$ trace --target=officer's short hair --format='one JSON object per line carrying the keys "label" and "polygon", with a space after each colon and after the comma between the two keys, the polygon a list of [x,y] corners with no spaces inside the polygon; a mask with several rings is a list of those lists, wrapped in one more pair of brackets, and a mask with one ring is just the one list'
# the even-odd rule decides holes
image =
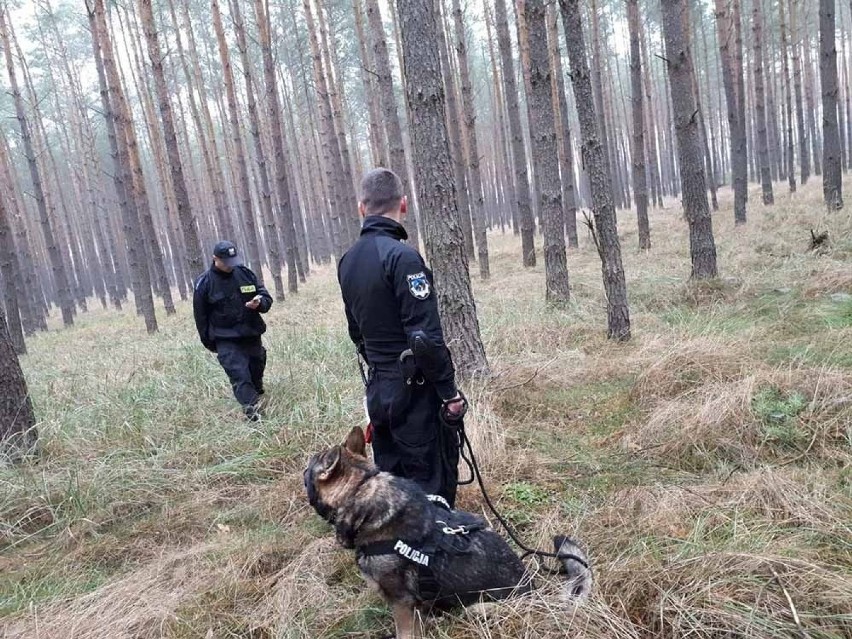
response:
{"label": "officer's short hair", "polygon": [[364,205],[367,215],[385,215],[398,207],[403,197],[403,186],[399,177],[391,170],[384,168],[375,168],[364,175],[361,184],[360,202]]}

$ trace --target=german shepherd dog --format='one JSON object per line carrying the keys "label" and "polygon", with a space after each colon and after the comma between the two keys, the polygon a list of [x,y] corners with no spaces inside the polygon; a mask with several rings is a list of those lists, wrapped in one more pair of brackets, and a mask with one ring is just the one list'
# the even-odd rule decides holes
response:
{"label": "german shepherd dog", "polygon": [[[431,502],[421,488],[413,482],[379,470],[366,456],[364,432],[357,426],[349,434],[344,443],[314,455],[303,473],[308,500],[319,515],[334,526],[338,542],[345,548],[355,549],[358,567],[366,581],[378,591],[392,609],[397,639],[421,639],[415,610],[438,610],[527,593],[535,587],[523,563],[502,537],[487,527],[484,520],[470,513],[448,510]],[[570,538],[557,535],[553,545],[567,576],[566,596],[578,600],[585,597],[592,587],[592,575],[583,552]]]}

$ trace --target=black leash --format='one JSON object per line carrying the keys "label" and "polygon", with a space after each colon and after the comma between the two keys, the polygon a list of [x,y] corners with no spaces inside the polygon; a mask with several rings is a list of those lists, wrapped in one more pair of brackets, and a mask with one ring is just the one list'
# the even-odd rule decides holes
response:
{"label": "black leash", "polygon": [[[505,530],[514,543],[524,552],[521,556],[521,561],[532,555],[543,558],[572,559],[589,571],[589,565],[585,559],[570,553],[557,553],[531,548],[525,544],[511,526],[499,512],[494,505],[486,490],[472,446],[464,428],[463,419],[468,407],[467,397],[460,393],[463,407],[458,415],[449,414],[447,407],[453,400],[443,402],[439,415],[440,420],[444,426],[457,434],[460,456],[468,467],[471,473],[471,478],[458,485],[467,485],[476,480],[486,504],[491,512]],[[559,569],[545,568],[551,574],[564,574],[566,569],[560,564]]]}

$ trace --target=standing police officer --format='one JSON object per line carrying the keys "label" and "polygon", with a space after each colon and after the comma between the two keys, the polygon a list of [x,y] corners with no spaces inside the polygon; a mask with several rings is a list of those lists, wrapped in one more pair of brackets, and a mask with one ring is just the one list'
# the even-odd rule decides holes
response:
{"label": "standing police officer", "polygon": [[360,238],[339,261],[338,272],[350,336],[368,367],[369,375],[365,375],[367,409],[373,428],[373,448],[375,461],[380,469],[416,481],[434,501],[444,501],[449,508],[454,504],[458,479],[458,443],[456,434],[441,424],[439,410],[460,421],[465,404],[455,385],[455,373],[449,350],[445,345],[431,273],[416,249],[404,243],[408,235],[401,223],[408,208],[399,177],[390,170],[377,167],[362,179],[359,212],[364,219]]}
{"label": "standing police officer", "polygon": [[209,351],[217,353],[218,360],[230,379],[236,397],[250,421],[260,421],[260,414],[258,408],[259,397],[264,394],[263,377],[266,361],[266,351],[260,338],[267,328],[260,314],[269,311],[273,301],[269,293],[250,269],[244,265],[235,245],[228,241],[220,241],[213,249],[213,265],[196,280],[194,293],[193,306],[196,325],[201,342]]}

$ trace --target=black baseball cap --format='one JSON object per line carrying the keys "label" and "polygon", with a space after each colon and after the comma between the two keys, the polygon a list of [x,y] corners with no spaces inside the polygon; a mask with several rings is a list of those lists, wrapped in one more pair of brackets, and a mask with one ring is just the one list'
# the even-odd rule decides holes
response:
{"label": "black baseball cap", "polygon": [[221,259],[227,267],[234,267],[243,263],[242,259],[238,252],[236,245],[232,242],[226,240],[218,242],[213,248],[213,255]]}

